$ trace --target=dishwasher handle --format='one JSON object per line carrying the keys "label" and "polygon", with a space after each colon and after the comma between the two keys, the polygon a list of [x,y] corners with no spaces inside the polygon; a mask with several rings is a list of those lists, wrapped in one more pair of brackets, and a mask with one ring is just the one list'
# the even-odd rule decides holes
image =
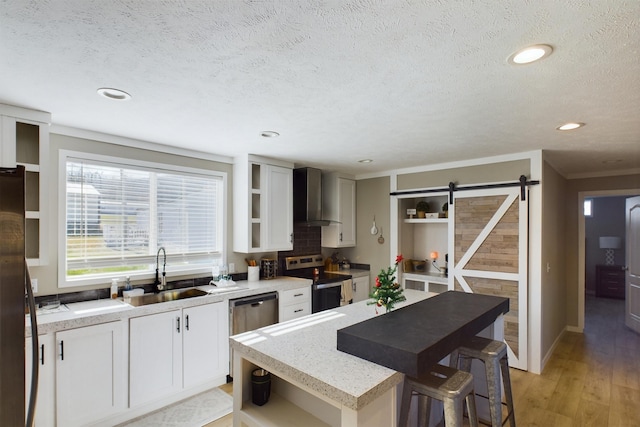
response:
{"label": "dishwasher handle", "polygon": [[278,296],[277,292],[274,292],[265,294],[236,299],[234,300],[229,300],[231,309],[232,308],[245,305],[250,305],[256,307],[262,304],[266,301],[273,300],[277,300]]}

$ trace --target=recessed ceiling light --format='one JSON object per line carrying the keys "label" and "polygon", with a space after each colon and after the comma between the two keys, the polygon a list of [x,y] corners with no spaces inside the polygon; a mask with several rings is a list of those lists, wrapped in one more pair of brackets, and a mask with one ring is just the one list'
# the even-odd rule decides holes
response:
{"label": "recessed ceiling light", "polygon": [[109,99],[122,101],[126,100],[130,100],[132,98],[130,94],[121,90],[113,88],[99,88],[97,91],[98,94],[104,97]]}
{"label": "recessed ceiling light", "polygon": [[273,131],[262,131],[260,135],[263,137],[268,138],[274,138],[279,136],[281,135],[277,132]]}
{"label": "recessed ceiling light", "polygon": [[553,49],[550,45],[542,44],[527,47],[516,52],[509,57],[508,62],[512,64],[519,65],[529,64],[530,63],[541,59],[548,56],[552,53]]}
{"label": "recessed ceiling light", "polygon": [[605,160],[601,162],[604,164],[612,164],[621,163],[622,161],[622,159],[611,159],[609,160]]}
{"label": "recessed ceiling light", "polygon": [[575,122],[570,122],[562,125],[556,128],[557,130],[564,131],[573,130],[585,126],[585,123]]}
{"label": "recessed ceiling light", "polygon": [[360,163],[370,163],[374,161],[371,159],[362,159],[357,161]]}

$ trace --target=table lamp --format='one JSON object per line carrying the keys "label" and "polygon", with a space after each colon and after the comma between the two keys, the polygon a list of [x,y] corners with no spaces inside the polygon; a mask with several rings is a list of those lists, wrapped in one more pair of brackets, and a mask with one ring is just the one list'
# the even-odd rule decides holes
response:
{"label": "table lamp", "polygon": [[439,255],[437,251],[434,251],[430,253],[430,259],[431,257],[433,267],[439,272],[442,272],[440,268],[437,264],[437,259]]}
{"label": "table lamp", "polygon": [[614,265],[614,250],[621,248],[621,237],[613,236],[603,236],[599,238],[599,245],[600,249],[605,249],[605,265]]}

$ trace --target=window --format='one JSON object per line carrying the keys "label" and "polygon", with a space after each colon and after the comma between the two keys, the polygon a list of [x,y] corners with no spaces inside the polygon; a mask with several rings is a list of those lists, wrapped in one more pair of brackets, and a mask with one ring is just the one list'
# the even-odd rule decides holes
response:
{"label": "window", "polygon": [[592,217],[593,215],[593,199],[586,199],[584,200],[583,211],[583,215],[586,217]]}
{"label": "window", "polygon": [[61,160],[61,172],[66,188],[61,206],[65,206],[65,215],[61,215],[64,247],[61,258],[61,286],[73,286],[106,282],[111,278],[123,278],[127,275],[134,279],[150,278],[155,276],[157,254],[160,247],[164,247],[167,255],[167,272],[210,272],[212,266],[223,258],[223,222],[226,177],[224,173],[173,167],[166,165],[137,162],[78,153],[63,152],[64,164]]}

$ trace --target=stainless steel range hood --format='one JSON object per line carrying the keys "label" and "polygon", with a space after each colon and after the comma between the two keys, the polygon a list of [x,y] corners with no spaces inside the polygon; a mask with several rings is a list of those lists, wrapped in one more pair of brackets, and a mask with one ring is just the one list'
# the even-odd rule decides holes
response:
{"label": "stainless steel range hood", "polygon": [[294,222],[297,224],[303,224],[309,226],[325,226],[330,225],[331,221],[323,219],[322,210],[322,170],[306,167],[304,168],[297,168],[293,170]]}

